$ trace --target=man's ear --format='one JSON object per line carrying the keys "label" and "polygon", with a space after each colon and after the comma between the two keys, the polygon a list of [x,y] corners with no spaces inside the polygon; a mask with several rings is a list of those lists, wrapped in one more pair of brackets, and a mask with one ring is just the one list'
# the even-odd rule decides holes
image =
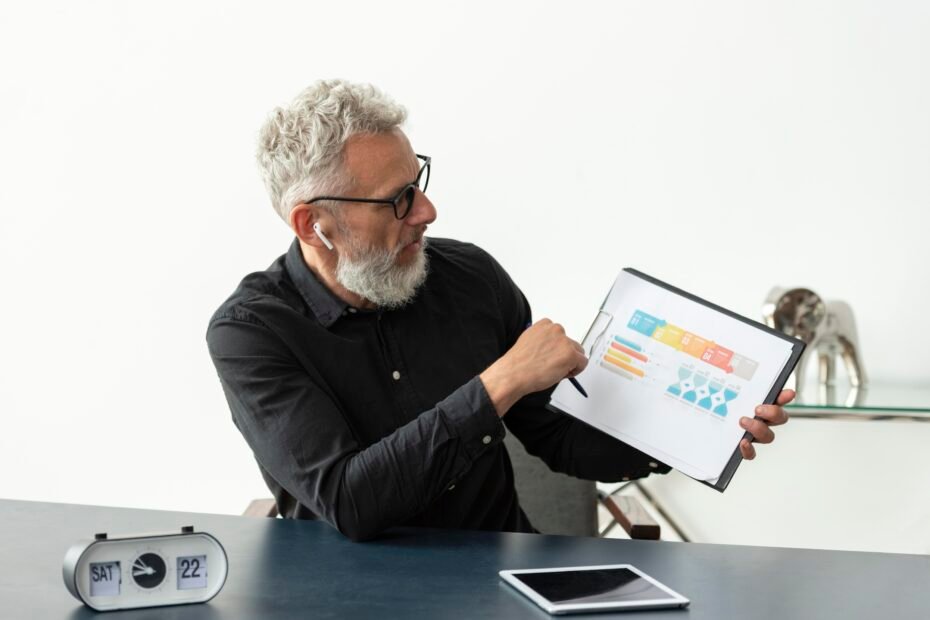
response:
{"label": "man's ear", "polygon": [[289,216],[289,223],[296,236],[303,242],[307,244],[319,247],[323,245],[313,229],[313,224],[317,221],[318,215],[318,210],[311,205],[301,204],[294,207]]}

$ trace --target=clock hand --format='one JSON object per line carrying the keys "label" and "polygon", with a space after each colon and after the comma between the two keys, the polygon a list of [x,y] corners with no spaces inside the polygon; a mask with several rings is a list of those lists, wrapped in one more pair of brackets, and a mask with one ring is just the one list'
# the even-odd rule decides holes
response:
{"label": "clock hand", "polygon": [[155,569],[146,565],[144,561],[142,561],[141,557],[136,559],[133,566],[133,576],[146,575],[151,575],[155,573]]}

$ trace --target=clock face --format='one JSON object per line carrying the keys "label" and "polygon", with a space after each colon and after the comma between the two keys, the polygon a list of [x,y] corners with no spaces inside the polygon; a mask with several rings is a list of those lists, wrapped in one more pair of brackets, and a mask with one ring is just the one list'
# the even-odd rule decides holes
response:
{"label": "clock face", "polygon": [[132,566],[132,578],[137,585],[143,588],[149,589],[157,587],[164,581],[167,570],[166,564],[162,557],[156,553],[148,552],[137,557]]}

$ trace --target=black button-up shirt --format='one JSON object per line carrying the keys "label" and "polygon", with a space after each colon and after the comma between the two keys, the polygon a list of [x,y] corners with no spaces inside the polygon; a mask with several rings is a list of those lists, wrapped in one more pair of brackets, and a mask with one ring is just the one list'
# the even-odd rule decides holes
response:
{"label": "black button-up shirt", "polygon": [[283,517],[324,519],[352,539],[366,539],[391,526],[404,525],[511,531],[534,531],[516,499],[511,463],[502,441],[506,428],[554,470],[585,478],[609,481],[667,471],[644,454],[572,418],[544,408],[552,390],[524,397],[500,420],[478,375],[508,350],[531,321],[530,305],[500,265],[487,253],[473,245],[446,239],[430,239],[426,250],[430,260],[427,280],[410,303],[397,311],[353,309],[330,292],[304,263],[298,241],[266,270],[248,275],[210,321],[206,339],[235,423],[250,446]]}

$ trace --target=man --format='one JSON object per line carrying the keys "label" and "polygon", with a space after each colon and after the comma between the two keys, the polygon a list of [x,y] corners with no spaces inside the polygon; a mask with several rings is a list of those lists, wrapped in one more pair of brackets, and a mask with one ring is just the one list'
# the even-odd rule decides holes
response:
{"label": "man", "polygon": [[[510,460],[502,443],[506,428],[554,470],[589,479],[616,482],[670,469],[642,453],[572,418],[544,409],[553,386],[583,370],[587,362],[581,347],[547,318],[532,324],[529,304],[501,266],[489,255],[472,244],[424,237],[437,212],[427,195],[431,158],[416,154],[401,129],[406,111],[372,87],[335,80],[318,82],[301,93],[289,106],[275,110],[261,131],[258,160],[274,206],[297,236],[291,248],[265,271],[248,275],[211,319],[207,341],[236,424],[250,446],[283,517],[324,519],[353,540],[370,539],[389,526],[406,525],[533,532],[532,526],[517,503]],[[788,419],[780,406],[767,406],[744,424],[759,443],[772,442],[772,427]],[[754,447],[746,441],[740,447],[745,458],[754,458]],[[788,402],[793,394],[783,393],[780,404]]]}

